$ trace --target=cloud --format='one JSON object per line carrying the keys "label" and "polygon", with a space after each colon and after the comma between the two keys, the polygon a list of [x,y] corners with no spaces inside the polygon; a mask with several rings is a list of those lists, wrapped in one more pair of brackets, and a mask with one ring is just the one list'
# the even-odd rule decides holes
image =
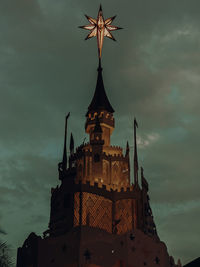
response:
{"label": "cloud", "polygon": [[138,147],[142,149],[150,145],[155,142],[159,139],[159,134],[155,133],[150,133],[152,134],[147,134],[145,138],[142,138],[142,137],[138,135],[137,140]]}
{"label": "cloud", "polygon": [[[158,204],[154,206],[155,210],[159,211],[160,217],[159,216],[160,221],[158,231],[162,241],[164,239],[168,246],[168,250],[170,254],[175,256],[177,259],[180,255],[184,255],[182,262],[189,262],[193,260],[198,254],[198,247],[199,228],[197,224],[194,225],[193,221],[195,220],[199,221],[199,217],[200,201],[197,202],[193,201],[188,202],[184,202],[178,205],[175,204],[166,206]],[[195,228],[190,228],[192,224]],[[192,246],[192,250],[187,249]],[[181,238],[177,239],[178,236],[181,236]]]}

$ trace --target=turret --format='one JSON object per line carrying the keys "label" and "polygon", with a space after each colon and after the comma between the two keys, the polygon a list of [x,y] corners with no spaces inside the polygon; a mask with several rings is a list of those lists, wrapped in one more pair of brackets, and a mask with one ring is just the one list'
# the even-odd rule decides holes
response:
{"label": "turret", "polygon": [[103,167],[102,162],[103,164],[102,158],[102,154],[104,142],[104,140],[102,140],[102,135],[103,133],[98,116],[97,116],[95,120],[96,121],[94,129],[92,130],[90,143],[92,147],[92,169],[93,177],[96,179],[102,178],[103,171]]}
{"label": "turret", "polygon": [[98,72],[97,82],[95,92],[92,100],[88,108],[88,110],[86,114],[86,122],[85,126],[86,134],[87,132],[90,136],[90,140],[94,129],[96,121],[96,117],[100,118],[99,119],[100,125],[102,129],[102,138],[104,141],[104,145],[109,147],[110,143],[110,137],[114,128],[114,120],[113,116],[114,110],[111,105],[106,94],[103,81],[102,73],[101,60],[99,60],[99,66],[97,70]]}
{"label": "turret", "polygon": [[59,179],[62,180],[66,172],[67,168],[67,122],[70,115],[70,113],[68,113],[67,117],[66,115],[65,124],[65,130],[64,141],[63,156],[62,163],[61,161],[58,165],[59,176]]}

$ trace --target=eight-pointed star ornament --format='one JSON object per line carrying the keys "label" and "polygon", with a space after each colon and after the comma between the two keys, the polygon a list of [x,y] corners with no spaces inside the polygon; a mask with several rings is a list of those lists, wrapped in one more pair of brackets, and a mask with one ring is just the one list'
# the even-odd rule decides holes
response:
{"label": "eight-pointed star ornament", "polygon": [[85,39],[86,40],[91,38],[97,36],[97,40],[98,52],[99,58],[101,58],[102,52],[102,48],[103,44],[104,36],[109,38],[115,41],[115,39],[111,33],[111,31],[122,29],[122,28],[115,26],[111,25],[112,21],[114,20],[116,16],[111,17],[105,20],[104,19],[101,4],[99,10],[97,17],[97,19],[95,19],[86,15],[85,15],[88,20],[91,24],[89,25],[84,26],[80,26],[80,28],[88,30],[90,30],[90,32]]}

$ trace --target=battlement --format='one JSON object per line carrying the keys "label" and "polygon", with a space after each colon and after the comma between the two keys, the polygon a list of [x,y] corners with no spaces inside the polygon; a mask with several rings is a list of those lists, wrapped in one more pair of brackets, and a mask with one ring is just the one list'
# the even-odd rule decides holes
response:
{"label": "battlement", "polygon": [[95,112],[91,112],[88,114],[88,118],[92,120],[96,119],[97,115],[99,118],[106,117],[104,118],[109,118],[113,120],[114,118],[113,119],[113,114],[106,111],[102,111],[98,112],[94,111]]}
{"label": "battlement", "polygon": [[105,157],[110,157],[110,156],[114,158],[116,160],[126,159],[124,158],[126,157],[122,154],[115,154],[117,153],[112,154],[106,153],[104,150],[103,155]]}
{"label": "battlement", "polygon": [[84,144],[82,144],[76,148],[76,152],[82,151],[83,147],[84,149]]}
{"label": "battlement", "polygon": [[118,150],[122,151],[123,149],[119,146],[112,146],[111,144],[110,148],[117,150]]}
{"label": "battlement", "polygon": [[75,180],[75,183],[81,185],[86,185],[95,189],[103,189],[110,192],[112,191],[119,192],[130,192],[134,191],[135,187],[134,185],[130,185],[126,186],[111,184],[110,185],[102,183],[101,181],[96,182],[98,181],[82,180]]}
{"label": "battlement", "polygon": [[107,154],[105,155],[111,155],[117,157],[124,157],[123,154],[123,149],[119,146],[104,146],[103,148],[103,152]]}
{"label": "battlement", "polygon": [[[111,156],[115,158],[115,160],[121,160],[126,158],[125,154],[124,156],[123,153],[123,148],[122,148],[119,146],[103,146],[103,153],[104,157],[106,157]],[[88,151],[91,152],[91,146],[89,142],[82,144],[76,148],[76,151],[71,157],[75,159],[79,155],[80,157],[81,153],[88,153]]]}

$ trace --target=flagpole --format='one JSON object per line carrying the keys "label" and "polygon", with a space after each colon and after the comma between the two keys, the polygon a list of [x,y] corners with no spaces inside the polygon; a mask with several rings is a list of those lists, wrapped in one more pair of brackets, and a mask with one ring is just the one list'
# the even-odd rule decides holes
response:
{"label": "flagpole", "polygon": [[134,183],[135,185],[138,184],[138,163],[137,148],[136,133],[136,126],[138,129],[138,125],[136,120],[134,117]]}
{"label": "flagpole", "polygon": [[64,143],[63,156],[62,167],[64,171],[67,169],[67,122],[70,115],[70,112],[69,112],[66,117],[65,120],[65,130]]}

